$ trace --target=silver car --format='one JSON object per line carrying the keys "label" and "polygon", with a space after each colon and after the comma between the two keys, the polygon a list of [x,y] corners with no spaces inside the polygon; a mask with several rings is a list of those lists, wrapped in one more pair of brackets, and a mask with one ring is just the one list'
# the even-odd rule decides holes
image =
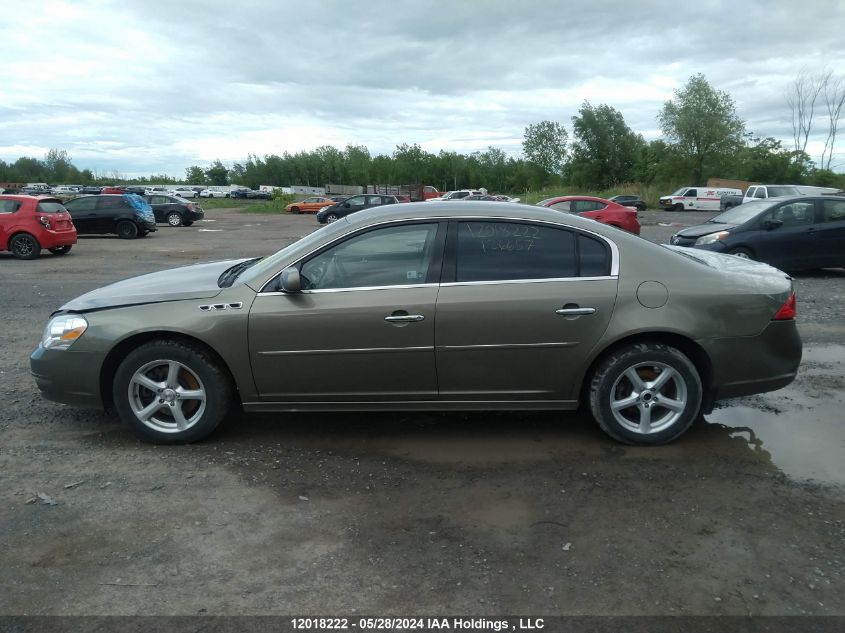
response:
{"label": "silver car", "polygon": [[790,277],[770,266],[719,254],[662,246],[590,220],[544,208],[513,204],[444,202],[438,204],[412,203],[362,211],[343,218],[264,259],[213,262],[154,273],[119,282],[74,299],[54,313],[30,362],[33,375],[44,396],[64,403],[113,410],[143,439],[163,443],[192,442],[209,435],[234,405],[248,411],[475,410],[571,410],[584,403],[607,434],[626,443],[661,444],[677,438],[718,399],[779,389],[794,379],[803,350],[795,322],[795,300]]}

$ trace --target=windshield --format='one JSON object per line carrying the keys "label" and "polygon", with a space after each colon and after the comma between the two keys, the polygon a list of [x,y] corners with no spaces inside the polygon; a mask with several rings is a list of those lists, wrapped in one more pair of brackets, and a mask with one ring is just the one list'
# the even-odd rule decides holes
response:
{"label": "windshield", "polygon": [[709,220],[708,223],[728,224],[737,225],[745,223],[758,215],[763,211],[777,204],[777,201],[761,200],[755,200],[737,206]]}
{"label": "windshield", "polygon": [[685,187],[682,187],[673,193],[672,196],[679,196],[683,194],[689,188]]}

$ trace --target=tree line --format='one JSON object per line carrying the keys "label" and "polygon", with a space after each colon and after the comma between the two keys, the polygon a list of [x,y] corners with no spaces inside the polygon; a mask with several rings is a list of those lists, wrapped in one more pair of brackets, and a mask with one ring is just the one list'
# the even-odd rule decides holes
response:
{"label": "tree line", "polygon": [[[594,105],[585,101],[571,120],[571,134],[561,122],[542,121],[528,125],[524,131],[521,157],[510,156],[496,146],[467,154],[451,151],[428,152],[417,144],[400,143],[390,155],[372,155],[365,145],[349,145],[341,149],[326,145],[310,151],[248,156],[246,160],[227,165],[218,159],[206,167],[195,165],[186,168],[184,180],[162,174],[130,180],[139,183],[239,184],[255,188],[261,185],[289,186],[294,185],[321,186],[327,183],[356,185],[426,183],[444,190],[481,187],[498,192],[518,193],[563,185],[590,191],[607,190],[625,184],[671,188],[686,184],[702,184],[710,177],[756,181],[845,187],[845,175],[834,173],[831,161],[845,94],[845,82],[829,72],[811,76],[803,71],[787,91],[785,101],[791,112],[795,133],[793,148],[785,147],[781,141],[749,131],[737,112],[730,94],[713,88],[702,74],[696,74],[665,103],[656,117],[665,138],[647,141],[628,126],[621,112],[608,104]],[[43,160],[23,156],[13,163],[0,162],[0,182],[44,181],[52,183],[105,184],[131,181],[116,173],[100,174],[76,168],[65,151],[52,149]],[[806,152],[808,139],[823,102],[828,106],[830,132],[818,167]]]}

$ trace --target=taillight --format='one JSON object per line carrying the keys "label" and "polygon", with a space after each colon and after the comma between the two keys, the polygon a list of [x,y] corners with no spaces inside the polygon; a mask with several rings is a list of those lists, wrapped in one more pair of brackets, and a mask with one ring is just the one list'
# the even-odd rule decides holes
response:
{"label": "taillight", "polygon": [[795,293],[793,292],[788,299],[773,317],[773,320],[793,320],[797,314]]}
{"label": "taillight", "polygon": [[39,219],[40,223],[48,229],[52,228],[51,227],[48,217],[42,216]]}

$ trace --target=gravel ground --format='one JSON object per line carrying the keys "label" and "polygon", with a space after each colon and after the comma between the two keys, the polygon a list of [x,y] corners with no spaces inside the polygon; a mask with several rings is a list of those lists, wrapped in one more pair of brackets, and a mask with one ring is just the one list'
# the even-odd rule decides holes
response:
{"label": "gravel ground", "polygon": [[[315,229],[313,216],[245,215],[232,210],[209,210],[207,220],[185,229],[164,227],[146,239],[128,242],[109,237],[83,237],[70,255],[22,263],[0,253],[0,313],[8,325],[0,346],[0,468],[3,484],[0,488],[0,614],[391,614],[845,615],[845,477],[843,407],[845,403],[845,270],[797,275],[801,334],[808,345],[799,378],[785,390],[724,404],[672,446],[648,449],[618,446],[581,415],[552,413],[234,415],[205,443],[183,447],[144,446],[104,413],[71,409],[41,399],[28,372],[28,357],[51,310],[80,293],[131,275],[209,259],[266,254]],[[664,243],[682,225],[695,225],[712,214],[647,211],[641,215],[644,238]]]}

